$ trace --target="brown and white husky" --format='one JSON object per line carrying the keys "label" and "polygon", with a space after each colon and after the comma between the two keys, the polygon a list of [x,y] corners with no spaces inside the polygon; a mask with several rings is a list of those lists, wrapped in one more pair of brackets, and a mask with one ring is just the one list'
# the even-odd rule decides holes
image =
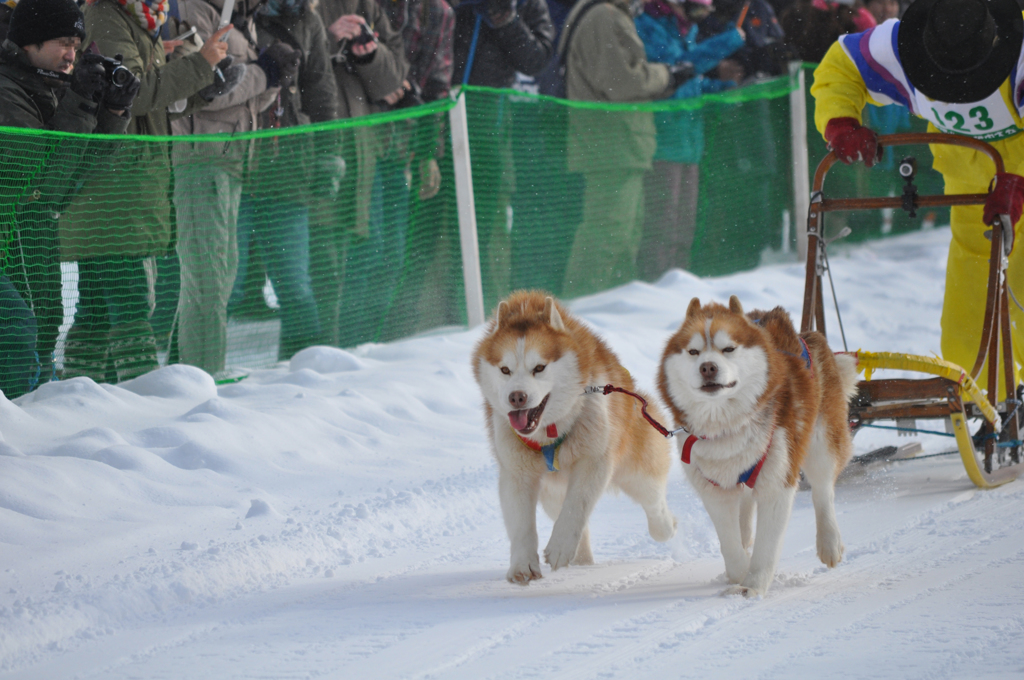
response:
{"label": "brown and white husky", "polygon": [[[660,393],[672,412],[677,426],[688,431],[677,438],[686,474],[702,500],[717,531],[729,581],[735,585],[724,591],[754,597],[764,595],[773,581],[801,470],[811,486],[816,518],[818,558],[831,569],[841,561],[844,549],[834,511],[834,483],[852,455],[852,440],[848,424],[848,400],[856,391],[856,360],[850,356],[832,354],[821,332],[797,334],[786,311],[780,307],[767,312],[755,311],[745,315],[738,299],[732,296],[728,307],[714,303],[703,306],[696,297],[690,302],[685,319],[664,350],[658,380]],[[753,526],[756,507],[756,535]]]}
{"label": "brown and white husky", "polygon": [[675,534],[676,522],[666,503],[667,478],[671,465],[670,443],[644,422],[634,400],[624,395],[584,395],[585,387],[610,383],[634,390],[630,376],[605,344],[550,297],[535,291],[516,292],[500,303],[472,357],[475,377],[483,395],[489,440],[499,468],[499,496],[506,528],[511,542],[511,564],[506,576],[510,582],[525,584],[542,577],[538,553],[536,510],[538,500],[555,525],[543,555],[553,571],[571,564],[594,564],[587,523],[595,504],[609,486],[622,490],[644,508],[652,538],[665,542]]}

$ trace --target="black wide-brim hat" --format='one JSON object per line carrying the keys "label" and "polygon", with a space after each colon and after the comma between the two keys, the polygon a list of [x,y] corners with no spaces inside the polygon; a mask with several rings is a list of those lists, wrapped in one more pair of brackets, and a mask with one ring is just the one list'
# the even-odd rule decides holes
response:
{"label": "black wide-brim hat", "polygon": [[[957,31],[956,23],[975,2],[968,0],[915,0],[905,11],[898,28],[898,47],[900,60],[909,82],[918,90],[933,100],[949,103],[969,103],[983,100],[997,90],[1010,74],[1018,60],[1024,35],[1024,20],[1021,7],[1016,0],[975,0],[986,8],[989,16],[972,29]],[[943,40],[953,36],[960,42],[955,44]]]}

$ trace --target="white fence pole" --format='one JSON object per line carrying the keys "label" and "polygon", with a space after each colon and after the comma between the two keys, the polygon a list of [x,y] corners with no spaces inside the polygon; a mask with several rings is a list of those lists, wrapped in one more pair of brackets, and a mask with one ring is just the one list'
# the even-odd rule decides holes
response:
{"label": "white fence pole", "polygon": [[798,255],[801,261],[806,261],[807,253],[807,241],[806,222],[809,210],[810,194],[809,166],[807,140],[807,113],[805,95],[806,84],[805,71],[801,66],[801,62],[790,62],[789,66],[791,75],[795,73],[798,86],[790,94],[791,128],[791,140],[794,201],[794,221]]}
{"label": "white fence pole", "polygon": [[455,107],[450,110],[451,134],[462,260],[468,325],[471,329],[484,323],[485,319],[478,241],[471,168],[465,92],[458,92]]}

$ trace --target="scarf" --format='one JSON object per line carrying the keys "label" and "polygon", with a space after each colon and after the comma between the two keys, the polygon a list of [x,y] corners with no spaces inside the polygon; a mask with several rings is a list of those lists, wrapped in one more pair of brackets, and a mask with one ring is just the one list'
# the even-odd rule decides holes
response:
{"label": "scarf", "polygon": [[[119,5],[131,16],[135,19],[144,30],[154,37],[158,35],[161,28],[167,19],[169,0],[116,0]],[[96,0],[87,0],[87,4],[95,4]]]}

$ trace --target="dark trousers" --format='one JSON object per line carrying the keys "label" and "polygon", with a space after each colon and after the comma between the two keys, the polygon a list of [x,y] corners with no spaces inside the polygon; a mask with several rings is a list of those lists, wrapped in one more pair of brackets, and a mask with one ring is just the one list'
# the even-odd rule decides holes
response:
{"label": "dark trousers", "polygon": [[36,319],[9,279],[0,273],[0,389],[8,399],[13,399],[26,393],[33,388],[39,376],[39,365],[36,353],[36,338],[37,332]]}
{"label": "dark trousers", "polygon": [[111,326],[147,320],[149,315],[148,284],[141,258],[125,257],[100,257],[80,261],[78,265],[79,279],[78,287],[79,298],[75,313],[74,326],[88,329],[95,332],[108,332]]}

